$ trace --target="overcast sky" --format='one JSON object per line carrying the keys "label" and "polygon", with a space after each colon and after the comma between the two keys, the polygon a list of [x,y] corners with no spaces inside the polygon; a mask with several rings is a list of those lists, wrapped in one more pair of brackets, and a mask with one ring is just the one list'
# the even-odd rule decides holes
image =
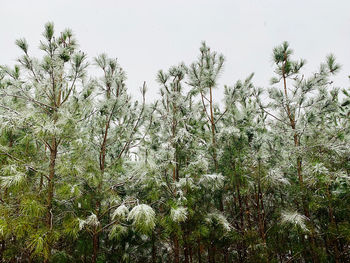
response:
{"label": "overcast sky", "polygon": [[[15,39],[25,37],[30,45],[32,54],[39,55],[38,47],[44,24],[49,21],[54,22],[57,31],[70,27],[76,35],[81,49],[88,54],[90,59],[100,53],[105,52],[110,56],[117,58],[128,74],[128,88],[134,95],[145,80],[149,88],[148,98],[153,98],[158,92],[158,84],[154,81],[158,69],[166,69],[182,61],[188,64],[196,59],[201,41],[205,40],[211,48],[225,55],[226,63],[217,94],[221,93],[223,84],[232,85],[236,80],[244,78],[251,72],[255,72],[254,83],[258,86],[268,86],[272,73],[271,51],[273,47],[286,40],[294,50],[296,59],[301,57],[307,60],[306,71],[313,72],[329,53],[333,53],[343,67],[341,73],[336,77],[335,84],[342,87],[348,87],[350,83],[348,77],[350,73],[350,0],[344,0],[235,0],[215,0],[141,0],[137,1],[117,0],[113,1],[71,0],[23,0],[1,1],[0,32],[0,64],[13,64],[20,53],[14,44]],[[221,99],[222,95],[217,95],[217,101]]]}

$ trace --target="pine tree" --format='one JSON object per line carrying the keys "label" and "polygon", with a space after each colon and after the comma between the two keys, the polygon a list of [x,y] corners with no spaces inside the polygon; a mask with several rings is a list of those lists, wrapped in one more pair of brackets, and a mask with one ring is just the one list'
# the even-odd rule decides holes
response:
{"label": "pine tree", "polygon": [[40,58],[31,57],[26,39],[18,39],[15,44],[24,52],[14,67],[0,66],[0,262],[183,262],[187,263],[216,262],[348,262],[350,238],[349,210],[350,162],[349,89],[333,87],[332,77],[342,68],[330,54],[316,71],[308,76],[303,73],[305,60],[294,60],[289,44],[285,42],[273,49],[274,75],[270,88],[260,88],[253,85],[253,74],[224,89],[224,103],[215,100],[214,90],[223,71],[224,57],[213,51],[203,42],[197,60],[188,67],[183,63],[157,73],[160,95],[153,103],[146,103],[146,83],[141,89],[142,101],[136,101],[128,94],[125,72],[116,60],[102,54],[92,60],[100,73],[96,76],[89,71],[87,55],[80,51],[71,30],[66,30],[55,36],[53,23],[46,23],[40,47],[44,55]]}
{"label": "pine tree", "polygon": [[[54,27],[52,23],[47,23],[43,34],[44,39],[40,44],[40,49],[44,51],[44,57],[40,60],[29,56],[28,44],[24,38],[16,41],[17,46],[23,51],[24,55],[18,59],[19,65],[13,70],[3,66],[6,80],[6,87],[1,91],[4,101],[14,100],[23,102],[23,106],[19,110],[16,105],[9,105],[8,111],[17,116],[9,120],[17,127],[25,127],[27,135],[32,137],[43,159],[32,160],[34,165],[25,164],[33,174],[27,178],[32,181],[32,193],[36,195],[38,190],[40,195],[45,201],[40,198],[37,205],[43,206],[46,214],[44,223],[33,227],[39,227],[35,234],[30,237],[30,252],[44,257],[46,263],[51,256],[52,249],[59,238],[60,212],[55,196],[55,186],[62,178],[62,174],[57,174],[61,153],[69,149],[69,144],[77,137],[77,126],[84,104],[82,96],[84,89],[78,90],[77,86],[83,81],[87,64],[85,54],[77,50],[77,44],[70,30],[64,30],[58,38],[54,37]],[[6,154],[19,165],[23,166],[25,161],[20,157],[12,157]],[[18,174],[11,174],[10,176],[18,176]],[[23,219],[19,216],[18,220]]]}

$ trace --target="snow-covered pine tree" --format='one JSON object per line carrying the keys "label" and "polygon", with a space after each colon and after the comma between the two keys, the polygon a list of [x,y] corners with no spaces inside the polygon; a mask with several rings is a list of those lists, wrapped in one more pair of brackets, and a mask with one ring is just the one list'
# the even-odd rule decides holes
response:
{"label": "snow-covered pine tree", "polygon": [[[139,204],[139,200],[130,192],[120,193],[125,191],[125,184],[131,184],[131,180],[139,180],[129,170],[136,165],[137,160],[132,155],[137,153],[137,146],[142,137],[141,128],[145,120],[145,103],[146,83],[141,90],[143,100],[140,105],[137,101],[133,102],[131,97],[127,92],[125,83],[126,75],[116,59],[108,58],[106,54],[102,54],[95,58],[95,63],[102,72],[102,77],[97,80],[92,81],[91,85],[96,88],[92,93],[94,97],[93,104],[93,112],[85,123],[85,154],[80,157],[86,161],[85,174],[81,179],[84,186],[84,198],[80,201],[85,203],[79,214],[86,219],[80,219],[82,227],[88,231],[92,237],[92,262],[97,262],[99,257],[101,243],[108,243],[108,239],[114,236],[119,227],[127,226],[128,220],[137,229],[147,230],[154,228],[154,211],[148,206]],[[129,213],[129,208],[133,208]]]}
{"label": "snow-covered pine tree", "polygon": [[[308,176],[307,169],[309,164],[306,156],[306,145],[308,137],[311,133],[318,129],[317,120],[325,118],[328,114],[331,107],[328,95],[328,90],[331,84],[330,77],[338,72],[340,68],[332,55],[327,56],[326,62],[322,64],[317,72],[307,78],[300,72],[305,64],[305,60],[301,60],[297,61],[292,59],[293,52],[288,43],[284,42],[279,46],[273,49],[273,57],[275,65],[275,71],[276,77],[272,78],[271,82],[274,86],[269,91],[269,96],[271,100],[268,111],[261,107],[266,112],[275,119],[274,130],[274,134],[278,139],[281,135],[284,137],[279,139],[282,149],[281,153],[283,157],[287,158],[286,162],[285,173],[289,175],[291,181],[295,182],[297,177],[297,188],[294,188],[295,193],[289,198],[293,198],[298,205],[294,208],[304,215],[309,220],[308,249],[304,257],[315,262],[320,262],[320,253],[317,252],[317,241],[316,224],[314,216],[310,208],[312,197],[312,193],[307,185]],[[290,166],[290,161],[295,162]]]}
{"label": "snow-covered pine tree", "polygon": [[[29,160],[21,153],[16,157],[6,151],[8,157],[19,167],[24,165],[27,169],[23,173],[23,177],[31,182],[32,188],[28,195],[33,194],[38,203],[32,203],[34,209],[39,209],[32,220],[38,223],[31,226],[36,229],[33,234],[31,227],[23,226],[21,235],[26,239],[29,246],[29,254],[34,254],[43,258],[46,263],[51,256],[51,251],[60,236],[59,229],[61,218],[61,210],[56,199],[55,186],[61,182],[63,175],[57,173],[57,165],[68,165],[60,163],[60,157],[69,150],[70,143],[76,138],[80,119],[84,113],[84,88],[80,87],[85,75],[85,71],[87,66],[85,53],[77,50],[77,44],[71,30],[66,30],[56,37],[53,23],[47,23],[43,34],[44,40],[40,42],[40,49],[45,53],[41,59],[34,58],[30,56],[28,44],[24,38],[16,41],[17,46],[23,51],[23,56],[18,59],[19,64],[13,70],[7,67],[2,67],[6,79],[5,86],[1,91],[1,99],[8,108],[9,115],[3,115],[7,122],[18,128],[25,127],[26,136],[31,138],[37,149],[39,158],[33,158]],[[25,213],[17,218],[19,222],[29,215]],[[9,173],[5,181],[10,181],[9,176],[16,177],[19,175]],[[45,211],[45,219],[41,217],[41,208]],[[18,103],[11,103],[16,101],[21,101],[22,107],[18,108]]]}
{"label": "snow-covered pine tree", "polygon": [[340,68],[331,54],[312,75],[303,74],[305,60],[293,61],[292,52],[287,42],[273,49],[273,56],[275,76],[272,80],[272,87],[267,89],[253,87],[251,74],[245,81],[237,81],[233,87],[225,87],[224,104],[219,107],[214,91],[223,67],[224,58],[203,43],[197,60],[188,67],[182,64],[158,73],[157,78],[160,87],[160,98],[148,106],[145,100],[145,84],[141,90],[142,102],[136,102],[127,94],[125,72],[116,61],[103,54],[93,60],[101,73],[98,78],[88,74],[86,55],[77,49],[75,38],[69,29],[55,36],[53,24],[47,23],[40,45],[43,57],[33,58],[26,42],[23,38],[15,42],[23,52],[14,67],[0,66],[0,262],[183,262],[187,263],[222,262],[349,262],[350,226],[349,222],[350,150],[349,88],[334,88],[331,78]]}

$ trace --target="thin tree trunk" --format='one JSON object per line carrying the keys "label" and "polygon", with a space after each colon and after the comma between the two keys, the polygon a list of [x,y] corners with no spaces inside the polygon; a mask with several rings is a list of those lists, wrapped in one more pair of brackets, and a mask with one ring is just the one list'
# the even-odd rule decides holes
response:
{"label": "thin tree trunk", "polygon": [[188,246],[189,250],[190,263],[193,263],[193,252],[192,245],[190,245]]}
{"label": "thin tree trunk", "polygon": [[184,248],[184,261],[185,263],[189,263],[189,253],[187,241],[185,241]]}
{"label": "thin tree trunk", "polygon": [[224,257],[223,255],[224,261],[224,263],[228,263],[229,262],[228,259],[228,248],[226,247],[224,247],[223,251]]}
{"label": "thin tree trunk", "polygon": [[96,229],[96,226],[93,234],[93,249],[92,262],[95,263],[96,263],[99,249],[99,238],[98,229]]}
{"label": "thin tree trunk", "polygon": [[212,263],[215,263],[216,261],[216,248],[214,242],[211,242],[212,249],[211,247],[212,255]]}
{"label": "thin tree trunk", "polygon": [[179,244],[177,236],[175,234],[174,239],[174,263],[179,263],[180,261]]}
{"label": "thin tree trunk", "polygon": [[[55,168],[57,155],[57,148],[56,139],[52,138],[50,153],[49,175],[48,185],[47,200],[47,208],[46,221],[46,225],[50,232],[52,231],[53,225],[53,219],[52,204],[54,192],[54,190]],[[48,262],[48,261],[51,256],[51,244],[48,244],[49,248],[47,257],[46,257],[44,262]]]}
{"label": "thin tree trunk", "polygon": [[218,165],[217,160],[216,147],[216,143],[215,128],[215,124],[213,108],[213,102],[212,91],[212,87],[210,87],[210,97],[209,102],[210,110],[210,114],[211,130],[212,136],[213,154],[213,158],[215,170],[217,173]]}
{"label": "thin tree trunk", "polygon": [[202,262],[201,257],[201,244],[200,237],[198,237],[197,240],[197,255],[198,263],[201,263]]}

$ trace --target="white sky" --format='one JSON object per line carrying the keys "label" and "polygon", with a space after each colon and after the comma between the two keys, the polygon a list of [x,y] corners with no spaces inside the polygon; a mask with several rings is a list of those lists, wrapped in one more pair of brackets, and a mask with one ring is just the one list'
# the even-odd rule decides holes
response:
{"label": "white sky", "polygon": [[329,53],[333,53],[343,67],[341,72],[335,79],[335,86],[348,87],[350,71],[350,0],[344,0],[226,0],[140,0],[136,1],[118,0],[113,1],[101,0],[33,0],[1,1],[0,30],[0,64],[13,65],[20,52],[13,42],[23,36],[28,40],[33,55],[40,54],[37,48],[45,22],[51,21],[55,23],[56,32],[70,27],[76,35],[82,51],[88,53],[90,59],[103,51],[112,57],[116,57],[128,74],[128,86],[130,93],[137,94],[140,87],[145,80],[149,87],[148,97],[151,101],[158,93],[158,85],[155,81],[156,74],[159,69],[166,69],[182,61],[188,64],[196,59],[201,41],[205,40],[211,49],[223,53],[226,58],[225,69],[220,81],[221,84],[216,99],[220,102],[223,84],[233,85],[236,80],[244,78],[251,72],[255,72],[254,83],[258,86],[268,86],[272,73],[271,51],[273,47],[287,40],[295,52],[295,58],[303,58],[307,59],[306,71],[313,72]]}

